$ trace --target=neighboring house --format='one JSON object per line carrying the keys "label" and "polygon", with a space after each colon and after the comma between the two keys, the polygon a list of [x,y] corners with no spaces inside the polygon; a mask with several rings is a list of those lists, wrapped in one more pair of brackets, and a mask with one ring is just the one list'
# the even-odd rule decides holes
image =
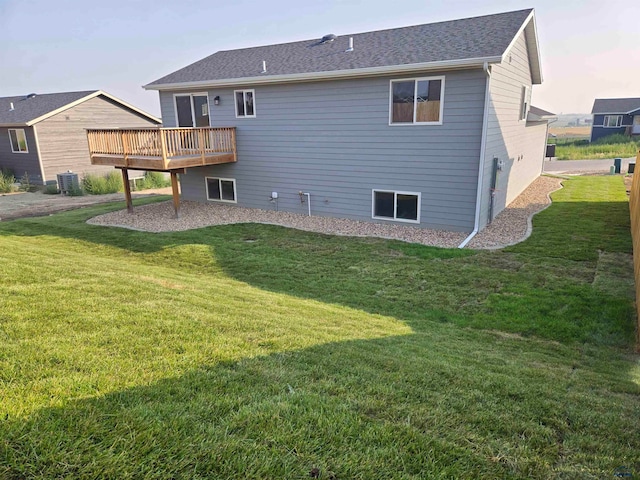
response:
{"label": "neighboring house", "polygon": [[0,168],[10,169],[19,180],[27,172],[32,184],[44,184],[48,181],[56,180],[56,174],[71,171],[81,174],[91,172],[105,171],[105,167],[91,165],[85,129],[98,127],[103,128],[116,128],[120,126],[137,127],[154,127],[160,124],[160,120],[102,91],[82,91],[0,98]]}
{"label": "neighboring house", "polygon": [[[187,165],[180,178],[183,199],[220,202],[242,206],[379,222],[395,222],[429,228],[470,232],[479,230],[542,173],[548,119],[530,113],[532,86],[542,82],[539,52],[534,13],[531,9],[480,17],[341,36],[328,35],[321,39],[219,52],[144,86],[150,90],[158,90],[164,127],[181,127],[208,135],[220,135],[220,127],[231,127],[238,149],[212,166],[204,155],[217,140],[205,140],[201,166]],[[164,169],[171,170],[171,162],[164,153]]]}
{"label": "neighboring house", "polygon": [[600,138],[614,134],[640,135],[640,98],[620,98],[616,99],[596,99],[591,112],[593,116],[591,135],[592,142]]}

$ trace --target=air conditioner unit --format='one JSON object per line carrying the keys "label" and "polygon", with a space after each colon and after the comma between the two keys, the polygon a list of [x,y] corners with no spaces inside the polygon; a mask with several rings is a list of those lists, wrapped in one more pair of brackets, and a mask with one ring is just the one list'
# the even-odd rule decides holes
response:
{"label": "air conditioner unit", "polygon": [[80,189],[78,175],[77,173],[68,172],[61,174],[57,174],[58,187],[61,193],[68,195],[71,191],[77,191]]}

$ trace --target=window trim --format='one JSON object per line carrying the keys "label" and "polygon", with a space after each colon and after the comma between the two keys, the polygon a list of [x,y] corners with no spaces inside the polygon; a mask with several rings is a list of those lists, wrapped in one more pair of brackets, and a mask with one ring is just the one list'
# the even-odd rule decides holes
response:
{"label": "window trim", "polygon": [[[237,204],[237,190],[236,179],[232,178],[226,178],[209,176],[205,176],[205,187],[206,197],[208,201],[226,203],[232,203]],[[233,183],[234,200],[228,200],[222,199],[222,185],[221,184],[222,181],[229,181]],[[219,184],[219,189],[221,196],[221,198],[219,199],[210,198],[209,195],[208,184],[208,180],[218,180]]]}
{"label": "window trim", "polygon": [[[209,97],[208,92],[191,92],[187,93],[173,93],[173,104],[174,110],[175,124],[176,128],[199,128],[194,126],[196,125],[195,117],[195,111],[194,98],[192,97],[199,96],[204,96],[207,98],[208,118],[209,127],[211,127],[211,117],[210,101]],[[177,100],[177,96],[189,96],[191,105],[192,127],[179,127]]]}
{"label": "window trim", "polygon": [[530,109],[530,87],[526,85],[522,85],[521,92],[520,106],[519,113],[519,121],[526,121],[527,119],[528,113]]}
{"label": "window trim", "polygon": [[[611,114],[607,115],[604,115],[602,128],[621,128],[623,125],[623,115],[621,114]],[[607,125],[607,118],[611,118],[612,117],[616,117],[620,120],[619,121],[615,123],[619,124],[615,126]]]}
{"label": "window trim", "polygon": [[[421,219],[421,192],[402,191],[386,189],[372,189],[372,205],[371,207],[372,219],[390,221],[406,223],[419,224]],[[397,218],[397,195],[412,195],[417,197],[417,219],[415,220]],[[384,193],[394,193],[394,218],[375,216],[375,195],[377,192]]]}
{"label": "window trim", "polygon": [[[256,118],[257,110],[255,89],[240,89],[238,90],[234,90],[233,97],[235,111],[235,115],[237,119],[246,118]],[[246,115],[246,93],[251,91],[253,98],[253,115]],[[238,105],[236,99],[236,94],[241,91],[243,95],[243,100],[245,107],[245,115],[238,115]]]}
{"label": "window trim", "polygon": [[[445,94],[445,75],[440,76],[421,77],[399,78],[394,78],[389,81],[389,126],[405,126],[428,125],[443,125],[444,102]],[[416,105],[417,89],[418,81],[423,81],[426,80],[441,80],[440,100],[439,121],[435,122],[416,122],[416,116],[417,112]],[[414,92],[413,123],[401,122],[393,123],[393,82],[402,82],[404,81],[415,81]]]}
{"label": "window trim", "polygon": [[[12,153],[28,154],[29,152],[27,138],[25,129],[21,128],[8,128],[8,134],[10,142]],[[25,150],[14,150],[13,142],[11,136],[11,131],[16,132],[16,139],[18,144],[18,148],[20,148],[17,131],[22,131],[24,138]]]}

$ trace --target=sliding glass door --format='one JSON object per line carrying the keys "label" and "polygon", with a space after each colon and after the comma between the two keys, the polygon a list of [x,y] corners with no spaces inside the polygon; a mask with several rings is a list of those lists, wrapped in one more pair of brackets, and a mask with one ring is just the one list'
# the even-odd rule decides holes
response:
{"label": "sliding glass door", "polygon": [[197,94],[175,95],[175,102],[177,121],[177,126],[190,128],[195,127],[210,127],[209,117],[208,98],[206,93],[202,94]]}

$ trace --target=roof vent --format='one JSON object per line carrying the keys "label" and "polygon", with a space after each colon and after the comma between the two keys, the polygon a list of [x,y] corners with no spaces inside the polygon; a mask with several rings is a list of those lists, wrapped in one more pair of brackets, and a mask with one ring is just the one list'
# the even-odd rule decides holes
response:
{"label": "roof vent", "polygon": [[332,34],[328,34],[324,36],[323,36],[320,42],[322,44],[331,42],[335,40],[336,39],[336,35]]}
{"label": "roof vent", "polygon": [[354,50],[353,45],[353,37],[350,37],[349,40],[349,47],[345,50],[345,54],[347,52],[352,52]]}
{"label": "roof vent", "polygon": [[26,99],[30,99],[36,97],[36,93],[31,93],[27,95],[26,98]]}
{"label": "roof vent", "polygon": [[262,65],[262,69],[261,73],[267,73],[266,61],[263,60]]}
{"label": "roof vent", "polygon": [[14,111],[15,110],[14,105],[14,103],[12,102],[10,102],[10,111]]}

